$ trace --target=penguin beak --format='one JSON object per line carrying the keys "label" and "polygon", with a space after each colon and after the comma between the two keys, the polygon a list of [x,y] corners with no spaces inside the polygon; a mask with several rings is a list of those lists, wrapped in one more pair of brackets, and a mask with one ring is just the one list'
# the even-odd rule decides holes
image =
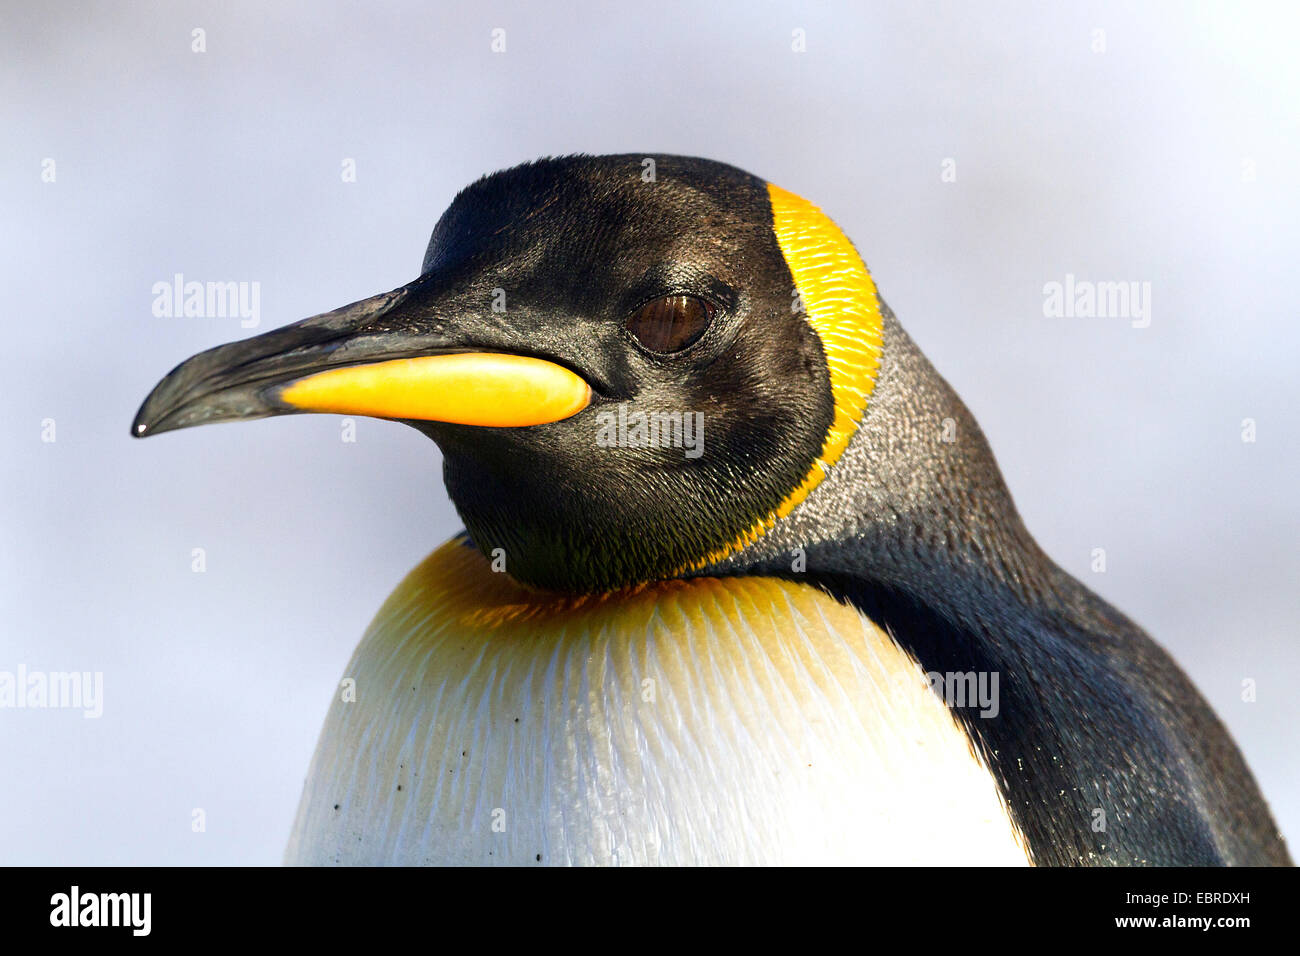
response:
{"label": "penguin beak", "polygon": [[428,275],[402,287],[252,338],[206,350],[178,365],[154,387],[135,417],[130,434],[141,437],[202,424],[307,412],[320,412],[497,427],[519,427],[563,420],[586,408],[593,396],[587,381],[568,369],[543,359],[490,349],[491,325],[449,304],[439,310],[436,290],[430,304]]}

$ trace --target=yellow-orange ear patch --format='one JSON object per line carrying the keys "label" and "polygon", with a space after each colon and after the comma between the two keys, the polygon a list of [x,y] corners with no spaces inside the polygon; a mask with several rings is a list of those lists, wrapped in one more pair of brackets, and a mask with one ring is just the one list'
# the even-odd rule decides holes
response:
{"label": "yellow-orange ear patch", "polygon": [[860,423],[876,379],[883,350],[882,315],[875,285],[860,255],[836,224],[812,203],[775,185],[768,184],[775,237],[792,275],[807,321],[820,339],[826,357],[834,406],[834,416],[821,452],[803,481],[772,511],[733,542],[703,557],[687,570],[698,570],[737,552],[767,532],[778,519],[787,515],[816,487],[843,452]]}

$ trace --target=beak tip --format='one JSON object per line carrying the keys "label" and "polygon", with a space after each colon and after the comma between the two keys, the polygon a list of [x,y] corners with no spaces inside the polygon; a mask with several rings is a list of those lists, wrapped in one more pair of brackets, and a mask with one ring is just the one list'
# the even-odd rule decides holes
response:
{"label": "beak tip", "polygon": [[147,399],[134,416],[130,429],[130,435],[135,438],[143,438],[153,434],[153,426],[157,422],[151,422],[149,416],[146,415],[146,410],[149,403]]}
{"label": "beak tip", "polygon": [[165,424],[168,415],[158,415],[158,409],[150,407],[151,401],[147,400],[135,416],[130,427],[130,436],[139,439],[149,437],[170,429]]}

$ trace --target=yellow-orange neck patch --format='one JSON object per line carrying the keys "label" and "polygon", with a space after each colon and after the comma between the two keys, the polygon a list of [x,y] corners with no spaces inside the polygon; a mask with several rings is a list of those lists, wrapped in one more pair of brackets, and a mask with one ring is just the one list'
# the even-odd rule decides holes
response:
{"label": "yellow-orange neck patch", "polygon": [[860,255],[836,224],[812,203],[775,185],[768,184],[775,236],[795,283],[806,319],[819,338],[826,356],[834,407],[833,419],[820,454],[802,482],[770,513],[729,544],[701,558],[686,570],[698,570],[740,551],[766,533],[778,519],[788,515],[818,485],[843,452],[860,423],[875,382],[883,351],[882,315],[876,287]]}

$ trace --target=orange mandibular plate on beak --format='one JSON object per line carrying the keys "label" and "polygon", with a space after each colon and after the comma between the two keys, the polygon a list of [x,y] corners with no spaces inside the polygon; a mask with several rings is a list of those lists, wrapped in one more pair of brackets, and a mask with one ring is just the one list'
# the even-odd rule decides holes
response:
{"label": "orange mandibular plate on beak", "polygon": [[393,419],[427,420],[488,427],[519,427],[559,421],[575,414],[591,403],[591,389],[581,377],[554,363],[526,356],[497,353],[457,353],[425,356],[330,369],[287,384],[278,394],[279,401],[302,411],[361,415]]}

